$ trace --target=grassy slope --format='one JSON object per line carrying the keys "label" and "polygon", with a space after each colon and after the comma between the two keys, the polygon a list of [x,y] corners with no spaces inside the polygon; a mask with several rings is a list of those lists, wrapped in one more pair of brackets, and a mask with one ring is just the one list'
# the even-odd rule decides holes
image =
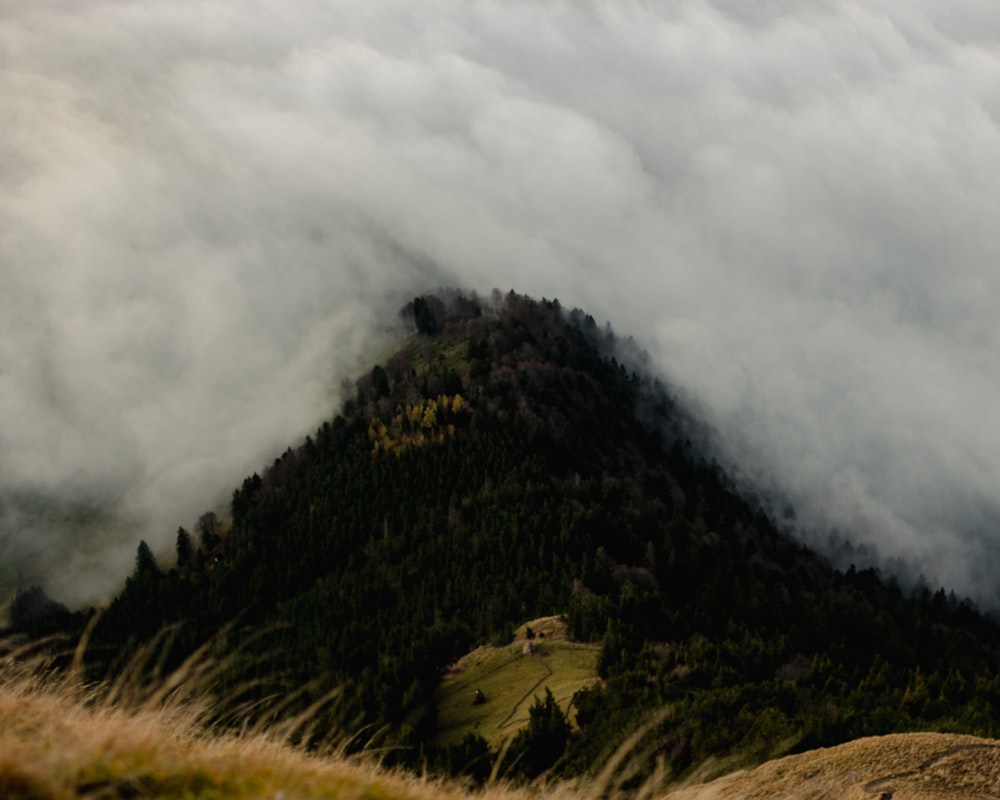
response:
{"label": "grassy slope", "polygon": [[730,775],[711,782],[669,795],[669,800],[767,800],[778,797],[812,800],[835,798],[839,800],[981,800],[1000,797],[1000,741],[950,734],[916,733],[864,738],[835,747],[817,750],[768,762],[755,769]]}
{"label": "grassy slope", "polygon": [[[363,762],[311,756],[262,737],[209,737],[199,731],[191,713],[155,711],[128,712],[86,705],[78,691],[45,689],[25,682],[4,682],[0,676],[0,796],[6,800],[116,800],[134,797],[221,800],[340,800],[450,800],[470,795],[460,784],[392,773]],[[798,800],[891,798],[895,800],[978,800],[1000,797],[1000,742],[972,737],[940,734],[904,734],[858,740],[841,746],[785,758],[707,784],[667,794],[655,790],[642,796],[676,800],[760,800],[782,796]],[[495,783],[476,795],[484,800],[582,800],[600,795],[600,787],[588,786],[517,790]]]}
{"label": "grassy slope", "polygon": [[[530,708],[536,696],[542,697],[547,686],[565,712],[569,712],[571,699],[576,691],[597,680],[596,665],[599,646],[568,641],[566,626],[558,617],[547,617],[527,623],[516,631],[513,643],[502,647],[481,647],[464,657],[446,676],[438,693],[439,744],[458,743],[469,732],[478,733],[494,746],[527,725]],[[529,625],[536,634],[531,655],[525,655],[526,629]],[[488,701],[480,706],[472,703],[477,687],[486,695]]]}
{"label": "grassy slope", "polygon": [[[199,732],[190,714],[157,711],[133,712],[87,706],[75,691],[40,689],[23,683],[5,684],[0,679],[0,796],[6,800],[108,800],[131,797],[224,800],[303,800],[325,798],[362,798],[369,800],[447,800],[468,795],[460,785],[387,772],[369,764],[334,757],[316,758],[262,737],[209,737]],[[497,786],[484,791],[483,796],[516,799],[526,795]]]}

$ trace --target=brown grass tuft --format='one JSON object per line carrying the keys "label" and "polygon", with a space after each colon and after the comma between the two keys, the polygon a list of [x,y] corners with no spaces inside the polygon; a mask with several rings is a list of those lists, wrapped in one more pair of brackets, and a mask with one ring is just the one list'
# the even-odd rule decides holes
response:
{"label": "brown grass tuft", "polygon": [[[199,716],[181,706],[127,710],[94,701],[87,691],[68,683],[49,683],[23,676],[11,678],[0,674],[0,798],[11,800],[123,800],[127,798],[175,798],[179,800],[316,800],[332,798],[356,798],[360,800],[449,800],[471,794],[462,784],[385,770],[365,758],[323,757],[308,754],[264,735],[212,736],[199,727]],[[538,794],[495,784],[480,793],[484,800],[518,800]],[[572,797],[570,790],[556,790],[550,797]]]}

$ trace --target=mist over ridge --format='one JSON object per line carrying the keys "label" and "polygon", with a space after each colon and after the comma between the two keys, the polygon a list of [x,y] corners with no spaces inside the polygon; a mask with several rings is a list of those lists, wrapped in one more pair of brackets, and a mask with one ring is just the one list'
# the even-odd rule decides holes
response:
{"label": "mist over ridge", "polygon": [[[856,533],[887,557],[904,556],[933,579],[995,604],[991,565],[1000,517],[1000,366],[994,297],[1000,296],[997,175],[1000,157],[1000,11],[986,3],[794,3],[680,2],[663,8],[636,2],[440,2],[417,8],[401,2],[145,2],[0,0],[0,175],[6,190],[0,198],[0,563],[32,556],[53,592],[70,601],[92,600],[113,589],[131,564],[139,536],[168,549],[174,533],[333,410],[339,382],[378,356],[399,297],[444,285],[515,290],[580,306],[646,346],[658,371],[697,401],[721,438],[724,459],[766,487],[781,487],[806,527]],[[121,524],[87,521],[101,546],[81,546],[65,524],[96,499],[110,501]],[[25,521],[26,497],[53,497],[69,509]]]}

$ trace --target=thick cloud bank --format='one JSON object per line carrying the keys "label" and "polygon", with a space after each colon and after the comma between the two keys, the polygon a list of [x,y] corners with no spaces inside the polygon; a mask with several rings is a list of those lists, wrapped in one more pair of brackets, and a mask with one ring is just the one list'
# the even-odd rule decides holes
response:
{"label": "thick cloud bank", "polygon": [[[761,483],[781,486],[805,523],[859,532],[886,556],[905,556],[933,578],[988,600],[997,600],[992,555],[1000,546],[1000,319],[994,307],[1000,293],[1000,6],[984,0],[872,0],[868,2],[692,0],[664,3],[527,0],[370,0],[0,0],[0,486],[4,497],[0,557],[8,569],[45,570],[52,591],[71,601],[97,598],[127,571],[139,534],[168,551],[175,531],[330,411],[339,379],[378,353],[379,330],[399,296],[445,284],[555,296],[639,337],[666,376],[700,401],[731,456]],[[113,521],[87,510],[113,502]]]}

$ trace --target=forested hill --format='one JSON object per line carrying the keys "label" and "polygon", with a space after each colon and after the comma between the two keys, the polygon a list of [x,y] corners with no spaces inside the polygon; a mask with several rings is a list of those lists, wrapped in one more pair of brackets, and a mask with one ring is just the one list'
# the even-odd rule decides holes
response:
{"label": "forested hill", "polygon": [[486,775],[495,756],[476,738],[442,752],[429,745],[436,728],[434,694],[445,666],[480,642],[503,643],[525,619],[563,613],[575,638],[601,642],[600,684],[577,695],[572,727],[552,703],[539,700],[528,728],[507,752],[503,773],[534,775],[554,765],[558,775],[602,767],[609,752],[654,714],[635,750],[645,770],[660,757],[677,775],[713,756],[737,755],[749,760],[878,733],[925,728],[991,735],[1000,710],[1000,630],[967,604],[927,589],[909,597],[873,570],[841,572],[782,536],[761,511],[740,498],[717,468],[688,443],[688,422],[661,386],[616,361],[613,336],[583,313],[512,294],[487,300],[459,295],[417,297],[402,311],[413,331],[400,350],[363,376],[341,413],[232,493],[231,516],[206,514],[192,532],[178,530],[176,563],[157,563],[148,547],[140,545],[134,573],[89,634],[88,671],[94,680],[143,672],[167,674],[208,642],[212,670],[194,668],[214,698],[219,723],[245,727],[306,713],[303,737],[345,736],[394,746],[390,758],[415,765]]}

